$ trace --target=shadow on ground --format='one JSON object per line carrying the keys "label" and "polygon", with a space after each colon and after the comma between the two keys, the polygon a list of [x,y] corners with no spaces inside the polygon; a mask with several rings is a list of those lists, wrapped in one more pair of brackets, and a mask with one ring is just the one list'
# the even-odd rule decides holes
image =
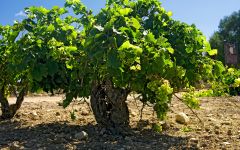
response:
{"label": "shadow on ground", "polygon": [[[167,135],[155,133],[154,131],[148,130],[138,131],[134,129],[131,129],[131,135],[118,135],[100,134],[98,125],[90,125],[84,126],[70,125],[66,123],[62,122],[49,124],[41,124],[30,127],[21,127],[20,122],[6,121],[0,121],[0,149],[6,148],[11,149],[66,149],[97,150],[107,150],[116,149],[118,150],[137,149],[135,150],[156,149],[162,150],[167,149],[197,149],[196,146],[187,147],[188,143],[188,138],[175,137]],[[75,134],[80,132],[84,131],[89,134],[87,140],[79,140],[75,138]]]}

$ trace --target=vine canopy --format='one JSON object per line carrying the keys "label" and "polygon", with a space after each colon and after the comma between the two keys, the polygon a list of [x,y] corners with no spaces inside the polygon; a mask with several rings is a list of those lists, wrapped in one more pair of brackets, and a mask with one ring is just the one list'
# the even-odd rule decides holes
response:
{"label": "vine canopy", "polygon": [[[63,105],[67,106],[75,97],[87,97],[91,95],[92,86],[95,82],[99,83],[110,80],[115,87],[125,89],[140,94],[143,102],[149,102],[154,103],[159,118],[163,119],[167,111],[172,95],[182,89],[186,89],[196,85],[201,80],[208,80],[217,78],[225,70],[221,63],[214,61],[203,54],[215,55],[216,51],[212,50],[204,35],[193,25],[190,25],[171,19],[172,13],[167,11],[163,8],[158,0],[107,0],[106,5],[99,13],[95,14],[90,10],[79,0],[66,0],[64,7],[60,8],[56,6],[49,10],[42,7],[32,7],[26,8],[27,18],[20,22],[18,22],[11,27],[0,27],[1,36],[1,69],[4,63],[15,72],[14,80],[20,74],[25,74],[19,78],[26,80],[33,91],[41,88],[46,91],[53,91],[57,89],[62,89],[66,94],[66,98]],[[12,28],[11,35],[7,34],[8,28]],[[3,56],[2,53],[7,53],[8,58]],[[3,74],[8,76],[9,72],[3,72]],[[197,103],[193,97],[193,102]],[[74,15],[68,12],[74,12]]]}

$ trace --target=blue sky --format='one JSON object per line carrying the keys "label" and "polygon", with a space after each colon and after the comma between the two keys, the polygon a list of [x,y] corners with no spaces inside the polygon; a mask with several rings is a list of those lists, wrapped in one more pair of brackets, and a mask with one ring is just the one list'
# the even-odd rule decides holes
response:
{"label": "blue sky", "polygon": [[[173,11],[173,18],[185,22],[189,24],[195,24],[206,36],[208,38],[218,29],[218,25],[220,20],[225,16],[230,15],[234,11],[240,10],[240,0],[160,0],[164,8],[169,11]],[[24,8],[32,5],[39,6],[43,6],[49,8],[55,5],[63,6],[65,0],[2,0],[0,7],[0,25],[12,24],[14,20],[18,20],[18,19],[22,18]],[[104,5],[106,0],[81,0],[87,7],[93,9],[97,13]]]}

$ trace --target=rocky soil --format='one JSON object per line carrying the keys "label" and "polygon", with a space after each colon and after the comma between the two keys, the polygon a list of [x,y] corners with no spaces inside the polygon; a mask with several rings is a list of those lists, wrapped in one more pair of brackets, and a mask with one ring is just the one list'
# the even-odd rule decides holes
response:
{"label": "rocky soil", "polygon": [[[10,120],[0,121],[0,149],[5,150],[27,149],[42,150],[48,149],[50,150],[59,149],[104,150],[153,150],[157,149],[161,150],[170,149],[170,150],[177,149],[210,149],[214,150],[219,149],[240,150],[240,97],[220,98],[201,98],[201,108],[195,111],[202,122],[184,105],[176,99],[173,98],[171,110],[168,114],[167,121],[163,122],[157,121],[156,116],[151,107],[147,106],[143,109],[142,118],[140,118],[142,105],[131,97],[127,98],[130,112],[131,125],[128,134],[120,135],[110,135],[106,130],[101,128],[97,125],[87,100],[83,101],[77,100],[64,110],[61,105],[60,107],[62,96],[51,97],[45,96],[36,96],[34,97],[27,97],[22,107],[14,118]],[[184,113],[183,120],[182,124],[176,122],[176,116]],[[154,128],[156,124],[162,124],[163,131],[159,132]]]}

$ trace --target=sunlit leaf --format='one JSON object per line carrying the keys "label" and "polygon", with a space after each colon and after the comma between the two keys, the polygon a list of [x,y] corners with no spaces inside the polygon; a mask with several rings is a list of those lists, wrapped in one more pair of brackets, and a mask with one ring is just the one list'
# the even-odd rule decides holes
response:
{"label": "sunlit leaf", "polygon": [[168,52],[172,54],[174,53],[174,49],[170,47],[166,49],[168,50]]}
{"label": "sunlit leaf", "polygon": [[213,49],[209,51],[208,50],[208,54],[211,56],[217,55],[218,52],[217,49]]}
{"label": "sunlit leaf", "polygon": [[172,16],[172,12],[170,11],[168,11],[167,14],[170,18]]}
{"label": "sunlit leaf", "polygon": [[49,32],[53,32],[55,29],[54,25],[52,24],[50,24],[47,28],[48,33]]}
{"label": "sunlit leaf", "polygon": [[129,14],[131,11],[132,13],[132,9],[130,8],[123,8],[119,10],[119,13],[124,16]]}
{"label": "sunlit leaf", "polygon": [[141,25],[137,19],[135,18],[131,18],[129,22],[130,22],[130,23],[134,28],[138,29],[142,26]]}

